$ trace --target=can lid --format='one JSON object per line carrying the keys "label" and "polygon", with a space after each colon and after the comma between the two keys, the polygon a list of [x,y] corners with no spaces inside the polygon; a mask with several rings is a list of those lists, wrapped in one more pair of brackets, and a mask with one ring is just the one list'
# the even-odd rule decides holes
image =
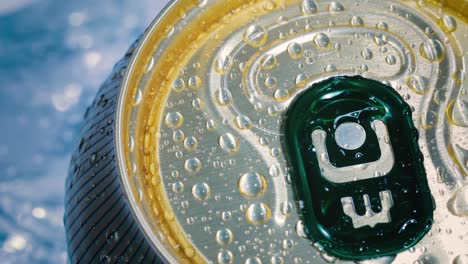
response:
{"label": "can lid", "polygon": [[[468,184],[468,96],[465,78],[467,35],[466,0],[444,5],[421,1],[357,1],[269,0],[195,1],[181,0],[172,2],[147,30],[126,73],[120,96],[117,123],[117,156],[126,193],[139,223],[156,250],[170,263],[267,263],[332,262],[341,259],[362,259],[382,257],[379,261],[411,262],[432,258],[440,262],[448,262],[467,253],[466,227]],[[384,90],[383,86],[401,99],[410,130],[403,133],[382,117],[390,95],[371,106],[379,109],[366,111],[367,123],[351,118],[331,129],[317,127],[304,135],[313,151],[319,147],[331,166],[321,171],[328,163],[317,163],[318,172],[310,175],[333,187],[341,184],[350,190],[355,185],[335,176],[344,174],[336,167],[360,166],[362,173],[366,164],[385,157],[374,173],[386,171],[399,189],[385,189],[390,185],[381,174],[356,179],[363,193],[335,193],[332,205],[328,220],[345,223],[334,227],[348,243],[360,229],[372,232],[388,223],[404,231],[423,224],[409,221],[425,219],[433,223],[430,233],[416,237],[418,254],[409,242],[402,249],[370,254],[368,250],[372,245],[356,244],[351,254],[335,251],[318,235],[327,236],[325,224],[313,225],[309,213],[312,204],[322,200],[314,186],[308,186],[311,195],[305,196],[287,144],[287,114],[296,102],[315,89],[315,85],[334,77],[359,75],[375,85],[375,91]],[[405,202],[405,187],[409,193],[427,192],[420,202],[426,217],[406,219],[396,217]],[[326,118],[333,120],[352,104],[335,103],[310,123]],[[426,181],[416,188],[412,181],[395,172],[395,168],[419,168],[421,173],[410,174]],[[366,156],[353,160],[337,158],[340,151]],[[408,135],[405,140],[395,141],[394,132]],[[398,241],[400,232],[381,239]],[[405,141],[412,151],[398,153]],[[311,151],[308,159],[321,158]],[[323,94],[324,102],[335,96]],[[453,3],[458,4],[459,13],[453,11]],[[353,104],[367,104],[360,99]],[[366,181],[378,180],[377,185]]]}

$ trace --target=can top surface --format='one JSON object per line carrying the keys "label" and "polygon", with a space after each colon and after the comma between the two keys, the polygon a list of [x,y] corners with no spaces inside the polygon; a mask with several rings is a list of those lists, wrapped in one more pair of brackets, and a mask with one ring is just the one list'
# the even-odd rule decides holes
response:
{"label": "can top surface", "polygon": [[[432,222],[413,242],[374,261],[378,263],[449,262],[466,258],[468,243],[468,209],[468,94],[465,77],[467,58],[467,1],[455,1],[445,5],[422,1],[373,1],[251,0],[215,1],[173,1],[147,30],[126,73],[119,100],[117,135],[118,160],[126,193],[139,223],[156,250],[170,263],[321,263],[380,257],[364,245],[352,244],[355,249],[350,256],[331,249],[343,244],[332,244],[340,239],[318,235],[345,228],[342,238],[373,232],[391,222],[404,233],[412,221],[399,222],[395,212],[409,201],[418,201],[414,209],[431,208],[418,218]],[[368,121],[348,119],[327,130],[326,125],[313,128],[304,135],[311,146],[310,159],[317,163],[317,173],[307,174],[303,185],[295,163],[284,143],[287,139],[287,112],[316,85],[333,77],[355,75],[378,81],[401,98],[401,109],[408,109],[408,132],[397,134],[408,141],[396,140],[395,130],[384,112],[368,117]],[[396,186],[404,182],[418,194],[418,186],[429,192],[427,197],[411,196],[395,195],[396,189],[366,189],[375,179],[386,183],[381,176],[392,175],[396,167],[401,168],[392,178]],[[342,183],[347,189],[360,188],[353,194],[336,193],[334,202],[317,195],[315,175],[320,181],[335,187]],[[325,106],[318,118],[334,119],[334,114],[340,112],[340,105]],[[406,142],[414,162],[403,163],[398,142]],[[348,162],[337,156],[340,148],[359,157]],[[320,132],[337,142],[335,152],[328,141],[320,142]],[[403,180],[407,168],[419,181]],[[319,220],[333,217],[343,220],[335,225]],[[357,167],[356,183],[345,177]],[[375,169],[369,176],[359,160]],[[341,106],[351,110],[363,100]],[[381,239],[398,241],[398,235]],[[321,161],[319,151],[327,155]],[[383,141],[393,142],[388,148]]]}

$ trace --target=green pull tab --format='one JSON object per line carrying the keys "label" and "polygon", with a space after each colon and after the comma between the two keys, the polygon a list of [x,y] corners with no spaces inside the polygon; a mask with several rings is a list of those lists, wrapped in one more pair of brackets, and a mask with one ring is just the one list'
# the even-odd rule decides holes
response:
{"label": "green pull tab", "polygon": [[413,124],[409,105],[391,88],[379,82],[357,76],[353,77],[334,77],[313,85],[293,102],[287,112],[284,128],[286,153],[292,170],[293,181],[298,199],[304,203],[301,207],[302,215],[308,237],[328,252],[341,258],[354,260],[374,258],[398,253],[416,244],[431,228],[434,207],[423,164],[423,157],[418,145],[418,133]]}

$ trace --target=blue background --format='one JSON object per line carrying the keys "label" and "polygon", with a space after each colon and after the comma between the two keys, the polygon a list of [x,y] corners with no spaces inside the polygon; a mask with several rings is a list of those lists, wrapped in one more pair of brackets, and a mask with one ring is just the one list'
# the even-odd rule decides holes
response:
{"label": "blue background", "polygon": [[0,228],[0,263],[66,263],[67,259],[63,221],[64,185],[71,153],[78,140],[77,136],[86,106],[90,103],[100,84],[108,75],[113,65],[125,52],[127,48],[156,16],[169,0],[89,0],[71,1],[49,0],[0,0]]}

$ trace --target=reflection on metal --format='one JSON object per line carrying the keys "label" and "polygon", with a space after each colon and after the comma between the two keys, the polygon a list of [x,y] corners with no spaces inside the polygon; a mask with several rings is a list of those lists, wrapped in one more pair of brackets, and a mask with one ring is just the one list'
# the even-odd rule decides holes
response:
{"label": "reflection on metal", "polygon": [[393,206],[393,202],[391,192],[388,190],[379,193],[381,205],[382,210],[378,213],[375,213],[371,208],[370,200],[367,194],[363,195],[364,203],[366,210],[365,214],[361,216],[356,213],[354,202],[352,197],[345,197],[341,199],[343,210],[345,214],[352,218],[353,226],[355,229],[368,225],[373,228],[376,225],[380,223],[390,223],[391,221],[390,210]]}
{"label": "reflection on metal", "polygon": [[347,122],[338,126],[335,132],[335,140],[338,145],[339,146],[344,149],[351,150],[355,150],[361,147],[365,143],[366,137],[366,133],[364,129],[360,124],[353,122]]}
{"label": "reflection on metal", "polygon": [[387,175],[393,167],[394,163],[394,155],[388,137],[389,139],[388,131],[384,122],[379,120],[372,121],[372,127],[377,134],[381,155],[380,159],[374,162],[361,164],[338,168],[331,164],[328,156],[328,152],[326,148],[326,132],[322,130],[315,130],[312,134],[312,140],[315,147],[320,167],[323,170],[322,175],[328,180],[337,183],[343,183],[352,181],[361,180]]}

